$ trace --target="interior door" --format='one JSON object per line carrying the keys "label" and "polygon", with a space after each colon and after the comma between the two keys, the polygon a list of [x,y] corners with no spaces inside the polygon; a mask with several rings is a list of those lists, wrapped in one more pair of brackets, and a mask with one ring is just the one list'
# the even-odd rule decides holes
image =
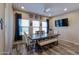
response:
{"label": "interior door", "polygon": [[2,54],[4,50],[4,19],[5,15],[4,4],[0,3],[0,54]]}

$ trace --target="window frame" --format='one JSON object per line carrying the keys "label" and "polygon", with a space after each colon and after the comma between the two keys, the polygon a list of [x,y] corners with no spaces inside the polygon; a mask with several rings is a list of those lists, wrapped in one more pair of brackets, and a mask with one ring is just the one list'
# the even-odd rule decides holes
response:
{"label": "window frame", "polygon": [[[43,22],[44,22],[46,23],[46,26],[42,26],[41,27],[43,32],[44,31],[46,34],[47,32],[47,22],[45,21],[43,21],[42,22],[41,24],[43,25]],[[43,28],[46,28],[46,32],[43,30]]]}
{"label": "window frame", "polygon": [[[33,26],[32,24],[32,29],[34,28],[39,28],[38,32],[40,29],[40,21],[38,20],[33,20],[32,23],[33,25],[33,21],[38,21],[39,22],[39,26]],[[35,33],[33,31],[33,29],[32,32],[34,35]]]}
{"label": "window frame", "polygon": [[[23,32],[22,29],[23,28],[28,28],[28,29],[27,33],[28,31],[27,35],[28,33],[29,35],[30,25],[30,20],[24,19],[20,19],[19,22],[19,35],[25,35],[21,33]],[[22,26],[22,22],[21,24],[22,20],[27,20],[29,23],[28,22],[29,25],[27,26],[28,25]]]}

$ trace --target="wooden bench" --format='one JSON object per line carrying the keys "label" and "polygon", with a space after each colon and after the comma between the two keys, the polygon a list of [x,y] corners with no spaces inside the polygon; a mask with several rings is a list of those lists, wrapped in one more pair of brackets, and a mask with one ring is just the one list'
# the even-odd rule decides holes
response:
{"label": "wooden bench", "polygon": [[55,42],[58,46],[58,39],[55,38],[53,39],[44,40],[37,43],[41,46],[44,46]]}

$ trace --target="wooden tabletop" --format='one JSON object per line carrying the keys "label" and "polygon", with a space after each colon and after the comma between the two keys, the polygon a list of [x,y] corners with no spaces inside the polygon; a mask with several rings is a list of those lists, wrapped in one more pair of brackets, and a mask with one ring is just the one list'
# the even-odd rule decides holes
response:
{"label": "wooden tabletop", "polygon": [[49,37],[54,38],[59,36],[59,34],[51,35],[45,34],[39,35],[33,34],[31,38],[33,39],[31,40],[37,40],[49,38]]}

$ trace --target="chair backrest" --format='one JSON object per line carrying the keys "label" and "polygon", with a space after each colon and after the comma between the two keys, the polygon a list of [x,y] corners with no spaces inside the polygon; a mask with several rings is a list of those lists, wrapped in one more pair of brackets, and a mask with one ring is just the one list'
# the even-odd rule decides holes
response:
{"label": "chair backrest", "polygon": [[50,36],[54,35],[54,31],[49,31],[48,35]]}
{"label": "chair backrest", "polygon": [[27,35],[24,31],[23,40],[23,41],[27,43]]}
{"label": "chair backrest", "polygon": [[44,34],[46,33],[43,31],[41,31],[42,36]]}
{"label": "chair backrest", "polygon": [[31,43],[29,42],[31,42],[31,38],[29,34],[28,36],[24,31],[24,40],[27,44],[28,47]]}
{"label": "chair backrest", "polygon": [[36,31],[37,32],[34,34],[38,35],[42,35],[46,33],[43,31]]}
{"label": "chair backrest", "polygon": [[37,30],[35,34],[38,35],[41,33],[38,31]]}

